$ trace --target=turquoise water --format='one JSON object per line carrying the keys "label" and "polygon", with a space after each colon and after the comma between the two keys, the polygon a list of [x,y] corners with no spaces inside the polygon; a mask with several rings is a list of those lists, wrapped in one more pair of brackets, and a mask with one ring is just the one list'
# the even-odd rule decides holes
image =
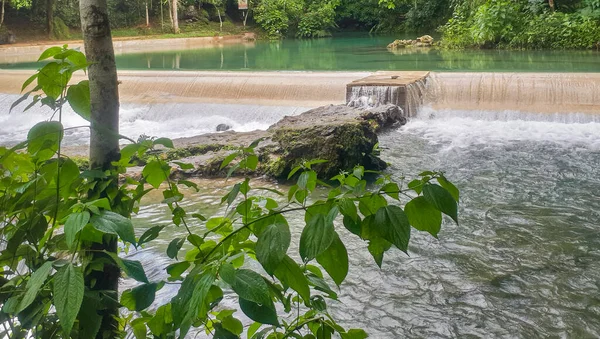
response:
{"label": "turquoise water", "polygon": [[[419,70],[442,71],[507,71],[530,72],[600,72],[599,51],[513,51],[479,50],[452,51],[437,49],[405,49],[392,52],[386,48],[387,44],[397,38],[412,38],[396,36],[341,35],[331,38],[308,40],[287,40],[276,42],[261,41],[252,43],[182,51],[126,54],[117,57],[118,69],[129,70],[140,70],[144,69],[167,70],[175,69],[188,70],[292,70],[296,71],[319,70],[327,71],[344,70]],[[38,68],[35,63],[20,63],[18,64],[0,64],[0,68]]]}

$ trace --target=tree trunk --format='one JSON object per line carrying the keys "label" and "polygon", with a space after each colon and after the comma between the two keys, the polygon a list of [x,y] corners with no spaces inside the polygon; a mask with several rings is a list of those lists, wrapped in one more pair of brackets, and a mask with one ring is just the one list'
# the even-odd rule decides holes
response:
{"label": "tree trunk", "polygon": [[5,1],[7,0],[2,0],[2,2],[0,12],[0,29],[2,26],[4,21],[5,7]]}
{"label": "tree trunk", "polygon": [[243,27],[245,28],[246,26],[249,13],[249,9],[244,12],[243,13]]}
{"label": "tree trunk", "polygon": [[54,0],[46,0],[46,26],[49,38],[54,38]]}
{"label": "tree trunk", "polygon": [[[119,138],[118,134],[119,106],[118,84],[114,52],[107,9],[107,0],[80,0],[80,11],[85,51],[90,65],[88,69],[91,108],[90,165],[92,169],[108,170],[112,168],[111,162],[119,160]],[[117,298],[120,273],[118,266],[106,263],[102,271],[94,271],[86,277],[86,286],[93,291],[100,291],[104,294]],[[115,332],[118,328],[118,308],[113,304],[108,305],[101,312],[101,321],[100,330],[95,338],[114,337]],[[111,258],[102,251],[117,253],[117,242],[116,237],[105,235],[103,244],[98,244],[92,247],[89,255],[94,259],[101,258]],[[116,176],[107,178],[116,186],[118,181]]]}
{"label": "tree trunk", "polygon": [[168,0],[168,12],[171,25],[171,29],[174,25],[173,21],[172,8],[172,0]]}
{"label": "tree trunk", "polygon": [[223,23],[221,16],[220,10],[221,9],[217,8],[219,20],[220,22],[220,30],[222,33]]}
{"label": "tree trunk", "polygon": [[554,10],[555,12],[555,4],[554,0],[549,0],[548,3],[549,1],[549,6],[553,12]]}
{"label": "tree trunk", "polygon": [[146,0],[145,5],[146,22],[146,26],[149,27],[150,27],[149,14],[148,3]]}
{"label": "tree trunk", "polygon": [[178,0],[172,0],[171,5],[172,3],[172,14],[173,32],[176,34],[180,33],[180,31],[178,21]]}

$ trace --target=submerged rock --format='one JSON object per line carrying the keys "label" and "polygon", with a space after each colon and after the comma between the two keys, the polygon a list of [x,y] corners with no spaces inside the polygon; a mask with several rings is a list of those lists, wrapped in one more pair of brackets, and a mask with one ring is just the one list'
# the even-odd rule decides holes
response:
{"label": "submerged rock", "polygon": [[219,124],[218,126],[217,124],[216,131],[221,132],[229,130],[232,128],[230,125],[224,124]]}

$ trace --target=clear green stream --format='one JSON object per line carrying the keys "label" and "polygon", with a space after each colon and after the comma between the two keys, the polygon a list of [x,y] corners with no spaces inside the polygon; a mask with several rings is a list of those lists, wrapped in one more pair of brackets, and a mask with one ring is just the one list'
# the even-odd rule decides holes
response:
{"label": "clear green stream", "polygon": [[[330,38],[307,40],[286,40],[275,42],[261,41],[254,43],[181,51],[126,54],[117,57],[118,68],[132,70],[154,69],[211,70],[291,70],[295,71],[314,70],[338,71],[343,70],[363,70],[367,71],[384,70],[470,71],[564,72],[600,72],[600,53],[596,51],[526,51],[470,50],[459,51],[435,49],[403,49],[392,52],[386,48],[387,44],[398,38],[415,38],[415,36],[371,36],[364,34],[345,34]],[[17,64],[0,64],[0,68],[38,68],[35,63],[19,63]]]}

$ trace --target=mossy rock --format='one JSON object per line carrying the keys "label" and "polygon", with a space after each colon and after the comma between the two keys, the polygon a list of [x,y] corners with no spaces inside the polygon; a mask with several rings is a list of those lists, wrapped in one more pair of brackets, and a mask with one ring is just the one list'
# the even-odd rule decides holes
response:
{"label": "mossy rock", "polygon": [[315,109],[293,117],[287,117],[270,128],[272,140],[278,144],[279,148],[273,155],[274,159],[267,168],[267,174],[277,177],[284,177],[295,167],[304,161],[318,159],[328,161],[314,168],[322,177],[327,178],[337,175],[340,171],[353,169],[356,165],[361,165],[370,170],[380,170],[385,169],[386,165],[377,155],[374,149],[378,142],[377,132],[383,128],[405,120],[402,115],[402,110],[396,106],[386,106],[372,110],[365,110],[341,105],[335,106],[331,105]]}

